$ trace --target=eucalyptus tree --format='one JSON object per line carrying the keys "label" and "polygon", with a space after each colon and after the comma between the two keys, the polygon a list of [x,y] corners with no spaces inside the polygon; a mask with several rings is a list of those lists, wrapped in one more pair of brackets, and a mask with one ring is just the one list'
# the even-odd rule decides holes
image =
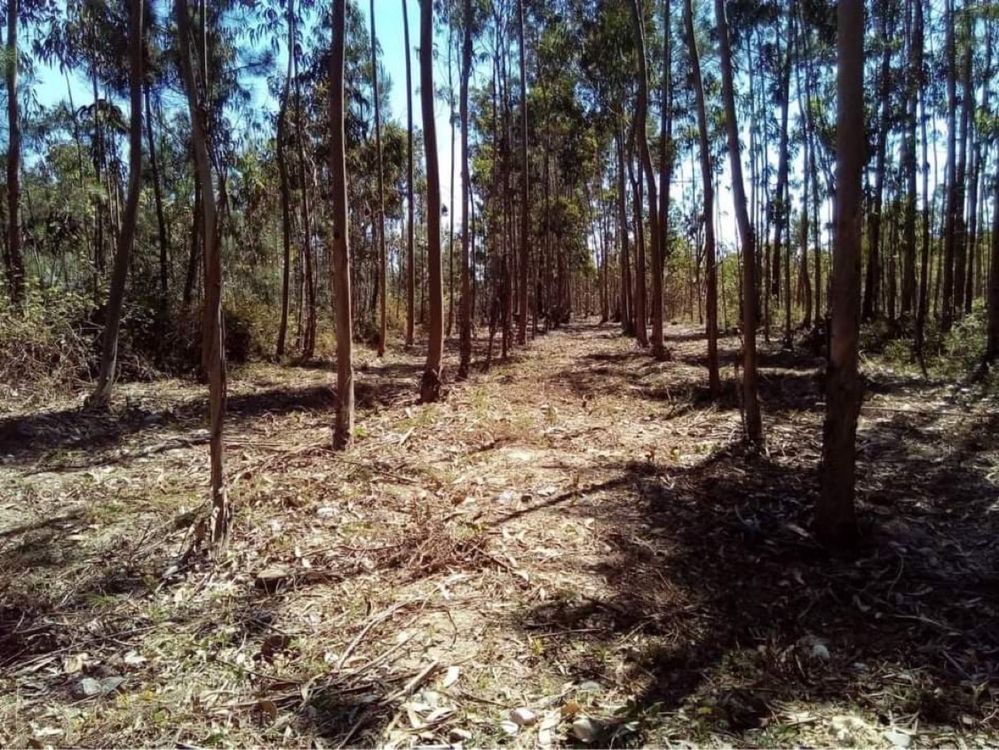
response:
{"label": "eucalyptus tree", "polygon": [[333,430],[333,446],[335,450],[343,450],[349,447],[353,438],[355,402],[354,392],[351,269],[349,234],[345,125],[346,117],[345,92],[346,0],[334,0],[332,11],[332,43],[329,63],[330,121],[330,170],[332,181],[332,285],[335,310],[337,383],[335,420]]}
{"label": "eucalyptus tree", "polygon": [[412,346],[414,342],[416,268],[414,242],[414,203],[413,196],[414,154],[413,143],[414,139],[413,118],[411,62],[412,52],[410,43],[408,7],[408,0],[401,0],[402,5],[405,57],[407,116],[407,181],[406,185],[407,203],[407,224],[406,285],[407,307],[405,341],[407,346]]}
{"label": "eucalyptus tree", "polygon": [[17,86],[19,46],[18,39],[19,0],[7,0],[5,64],[5,80],[7,95],[8,137],[6,184],[7,210],[7,244],[5,258],[9,293],[15,307],[20,307],[24,302],[26,277],[22,243],[22,233],[20,219],[21,167],[21,127]]}
{"label": "eucalyptus tree", "polygon": [[528,314],[528,268],[530,261],[530,246],[529,242],[530,228],[530,194],[528,161],[529,142],[528,119],[528,96],[526,70],[526,49],[524,19],[524,0],[517,0],[517,15],[521,104],[521,157],[523,165],[521,176],[521,217],[520,252],[518,262],[519,281],[518,290],[518,303],[519,315],[517,335],[517,344],[526,345],[527,318]]}
{"label": "eucalyptus tree", "polygon": [[212,512],[210,526],[210,539],[217,554],[223,552],[228,543],[232,514],[225,481],[223,432],[227,395],[222,298],[222,268],[217,229],[217,208],[212,161],[206,117],[208,92],[208,74],[207,43],[203,43],[196,70],[191,48],[191,24],[187,0],[174,0],[174,11],[178,31],[181,75],[187,98],[197,179],[200,188],[203,225],[205,301],[203,307],[204,362],[209,384],[209,423]]}
{"label": "eucalyptus tree", "polygon": [[865,159],[865,143],[855,135],[864,129],[864,0],[840,0],[837,12],[837,147],[834,248],[831,299],[832,318],[831,339],[826,381],[826,412],[824,426],[820,494],[816,507],[815,529],[818,536],[831,545],[843,546],[852,544],[857,534],[854,500],[856,472],[856,430],[863,389],[858,370],[862,217],[862,175]]}
{"label": "eucalyptus tree", "polygon": [[755,272],[755,237],[748,211],[743,178],[741,149],[735,103],[731,44],[724,0],[715,0],[715,14],[719,40],[721,74],[734,204],[742,247],[743,298],[742,313],[743,343],[743,404],[745,419],[745,437],[750,443],[759,444],[763,438],[758,392],[758,381],[756,355],[756,302],[757,296]]}
{"label": "eucalyptus tree", "polygon": [[[663,335],[663,302],[662,298],[663,266],[659,203],[647,135],[647,117],[649,106],[649,80],[645,36],[645,22],[641,0],[630,0],[636,43],[637,77],[637,103],[634,127],[636,134],[639,159],[646,181],[646,192],[649,209],[651,276],[651,350],[655,359],[666,359],[667,355]],[[645,320],[641,324],[641,333],[644,334]],[[643,295],[644,299],[644,279],[642,279]]]}
{"label": "eucalyptus tree", "polygon": [[427,180],[427,233],[430,318],[428,332],[428,351],[421,383],[421,400],[426,403],[440,400],[441,394],[443,363],[443,290],[440,225],[441,207],[440,185],[434,105],[433,62],[433,0],[420,0],[420,79],[425,159]]}
{"label": "eucalyptus tree", "polygon": [[461,21],[462,29],[462,50],[460,80],[460,107],[462,163],[462,223],[461,290],[459,310],[459,361],[458,378],[463,379],[468,377],[471,357],[472,319],[473,315],[470,271],[472,238],[470,232],[471,192],[471,180],[469,146],[470,119],[469,114],[469,81],[471,74],[473,51],[473,34],[475,23],[472,0],[463,0]]}
{"label": "eucalyptus tree", "polygon": [[143,95],[143,59],[144,55],[143,28],[144,0],[129,0],[128,43],[130,95],[129,158],[129,174],[127,198],[120,232],[118,236],[110,291],[106,307],[100,368],[95,388],[87,403],[94,408],[106,408],[109,404],[117,368],[119,334],[128,272],[136,233],[142,177]]}
{"label": "eucalyptus tree", "polygon": [[695,96],[699,139],[700,166],[703,188],[704,255],[706,268],[706,324],[709,379],[709,390],[715,398],[720,394],[721,386],[718,361],[717,284],[716,253],[714,223],[714,191],[712,157],[708,128],[704,86],[693,16],[692,0],[684,0],[684,23]]}

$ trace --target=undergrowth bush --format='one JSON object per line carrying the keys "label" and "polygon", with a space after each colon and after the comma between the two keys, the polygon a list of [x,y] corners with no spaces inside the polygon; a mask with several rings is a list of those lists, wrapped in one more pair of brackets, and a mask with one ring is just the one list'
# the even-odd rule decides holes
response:
{"label": "undergrowth bush", "polygon": [[32,288],[28,293],[22,312],[14,310],[5,296],[0,295],[0,399],[19,399],[48,390],[75,386],[87,378],[97,327],[93,324],[94,304],[88,297],[70,292],[51,293]]}

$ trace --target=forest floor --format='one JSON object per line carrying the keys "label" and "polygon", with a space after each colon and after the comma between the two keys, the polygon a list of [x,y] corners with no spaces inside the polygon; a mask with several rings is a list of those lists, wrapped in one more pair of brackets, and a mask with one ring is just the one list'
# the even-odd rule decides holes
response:
{"label": "forest floor", "polygon": [[999,404],[971,388],[930,382],[865,362],[868,389],[859,434],[859,492],[864,542],[848,555],[830,555],[808,532],[821,444],[820,359],[765,346],[761,355],[767,449],[757,456],[741,449],[735,338],[722,340],[726,394],[719,403],[707,400],[703,333],[690,327],[669,326],[672,361],[657,363],[609,325],[579,324],[539,338],[508,362],[453,386],[441,405],[416,403],[421,354],[396,351],[358,366],[358,441],[347,456],[329,451],[332,398],[328,366],[251,365],[233,372],[226,438],[235,523],[232,547],[220,566],[183,553],[191,544],[191,519],[208,495],[204,386],[183,380],[122,384],[113,416],[88,415],[69,394],[36,411],[0,417],[0,719],[2,746],[414,745],[607,746],[725,745],[996,746],[999,726]]}

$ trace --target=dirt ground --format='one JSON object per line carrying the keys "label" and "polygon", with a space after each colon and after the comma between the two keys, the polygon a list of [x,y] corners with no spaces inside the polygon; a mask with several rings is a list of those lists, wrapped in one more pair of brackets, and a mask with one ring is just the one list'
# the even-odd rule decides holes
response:
{"label": "dirt ground", "polygon": [[741,449],[735,338],[722,340],[726,394],[718,403],[707,398],[703,334],[689,326],[668,328],[672,362],[655,363],[610,325],[587,323],[539,337],[529,349],[451,389],[441,405],[416,404],[420,354],[394,351],[381,363],[368,352],[358,370],[358,441],[345,457],[329,451],[332,398],[328,366],[253,365],[233,373],[227,429],[228,474],[237,511],[232,549],[220,566],[183,552],[191,546],[192,519],[208,497],[204,386],[179,380],[122,385],[113,416],[86,415],[73,394],[30,413],[0,413],[0,734],[3,746],[436,745],[574,746],[717,745],[995,746],[999,739],[999,403],[967,387],[933,383],[865,361],[868,389],[859,434],[862,546],[849,554],[831,555],[808,532],[821,444],[821,360],[764,346],[761,389],[768,445],[758,456]]}

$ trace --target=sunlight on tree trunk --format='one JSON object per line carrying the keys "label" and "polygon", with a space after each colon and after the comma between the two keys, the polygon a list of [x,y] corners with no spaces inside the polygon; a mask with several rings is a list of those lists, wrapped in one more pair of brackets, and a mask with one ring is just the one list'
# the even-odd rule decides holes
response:
{"label": "sunlight on tree trunk", "polygon": [[180,64],[191,122],[193,147],[198,182],[200,186],[203,225],[205,297],[203,311],[203,330],[206,338],[204,347],[209,388],[209,428],[212,511],[210,525],[210,538],[216,557],[224,554],[229,540],[232,512],[227,493],[224,471],[224,454],[223,431],[227,394],[222,297],[222,269],[218,245],[217,210],[206,124],[205,102],[198,100],[208,94],[199,87],[192,62],[190,44],[191,32],[187,0],[175,0],[175,13],[180,45]]}
{"label": "sunlight on tree trunk", "polygon": [[420,40],[420,80],[427,183],[427,227],[430,322],[428,333],[428,352],[421,383],[421,400],[425,403],[435,402],[441,399],[443,359],[443,288],[440,227],[441,213],[440,180],[439,172],[434,104],[433,65],[433,0],[420,0],[421,17]]}
{"label": "sunlight on tree trunk", "polygon": [[347,449],[352,444],[354,428],[355,394],[354,390],[351,270],[347,192],[345,125],[346,114],[344,84],[345,56],[345,26],[346,0],[334,0],[332,39],[330,62],[330,125],[331,138],[330,165],[332,180],[332,293],[335,311],[337,387],[336,392],[336,411],[333,432],[333,448],[338,451]]}
{"label": "sunlight on tree trunk", "polygon": [[104,409],[108,407],[117,372],[118,343],[128,270],[135,238],[141,188],[142,154],[142,116],[143,108],[142,93],[143,71],[143,0],[129,0],[129,57],[130,117],[129,140],[129,177],[127,198],[121,231],[118,238],[108,302],[105,311],[105,325],[102,342],[102,358],[96,387],[88,399],[89,408]]}
{"label": "sunlight on tree trunk", "polygon": [[865,158],[865,142],[855,136],[864,129],[863,43],[864,0],[840,0],[838,8],[837,109],[835,228],[831,299],[832,322],[830,354],[826,386],[826,412],[824,428],[820,496],[816,507],[815,528],[817,535],[828,544],[840,547],[851,545],[858,534],[854,506],[856,463],[856,431],[863,390],[858,370],[862,212],[862,174]]}

